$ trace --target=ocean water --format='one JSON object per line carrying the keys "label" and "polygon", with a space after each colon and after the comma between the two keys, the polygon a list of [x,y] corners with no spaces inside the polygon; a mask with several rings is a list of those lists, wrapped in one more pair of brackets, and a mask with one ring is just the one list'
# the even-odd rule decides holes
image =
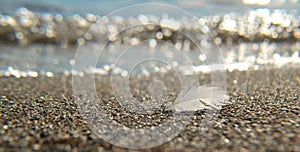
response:
{"label": "ocean water", "polygon": [[[179,66],[183,70],[191,68],[180,65],[173,50],[181,50],[186,54],[196,72],[209,72],[211,64],[223,64],[225,70],[257,70],[263,68],[280,68],[284,66],[297,66],[300,62],[300,17],[299,13],[300,3],[296,0],[263,0],[259,1],[237,0],[217,0],[203,1],[189,0],[184,2],[175,0],[167,1],[150,1],[146,0],[104,1],[89,0],[85,1],[73,1],[69,0],[63,1],[39,1],[35,0],[23,1],[19,0],[11,1],[1,1],[0,6],[0,75],[17,77],[42,75],[51,76],[57,73],[69,74],[76,71],[72,70],[75,63],[74,57],[78,49],[85,48],[87,55],[80,58],[89,63],[91,56],[97,56],[98,51],[87,51],[97,47],[106,47],[96,63],[90,63],[99,74],[107,74],[112,72],[116,74],[126,74],[130,68],[122,65],[132,65],[129,61],[134,61],[144,55],[135,52],[142,49],[153,51],[153,47],[160,51],[161,56],[166,56],[165,60],[170,60],[170,65],[154,63],[146,66],[142,66],[140,71],[149,72],[157,70],[166,71],[169,67]],[[91,34],[97,43],[88,43],[80,48],[82,41],[82,37],[96,20],[114,11],[127,6],[143,3],[161,3],[176,6],[199,18],[196,22],[194,20],[181,14],[179,18],[172,18],[171,14],[166,20],[178,23],[181,29],[197,40],[196,44],[200,45],[200,51],[188,40],[181,36],[178,29],[172,29],[168,37],[170,30],[160,29],[149,30],[146,26],[139,32],[129,30],[115,40],[110,37],[114,30],[120,30],[120,27],[130,25],[130,18],[132,17],[139,21],[144,18],[151,20],[150,14],[141,14],[137,16],[126,15],[119,17],[112,16],[107,23],[100,24],[99,27],[105,27],[106,32],[102,33],[97,31]],[[152,11],[161,24],[166,15],[162,11]],[[132,54],[120,56],[125,48],[131,50]],[[57,22],[61,21],[68,26],[63,27]],[[143,12],[142,8],[135,7],[137,12]],[[205,34],[206,27],[212,35]],[[172,14],[172,10],[165,10],[166,13]],[[145,44],[135,47],[129,47],[137,44]],[[120,19],[126,23],[117,23]],[[84,70],[88,71],[90,67],[86,66]],[[220,57],[214,57],[217,53]],[[109,45],[105,44],[109,40]],[[199,28],[201,32],[197,33]]]}
{"label": "ocean water", "polygon": [[88,0],[84,1],[76,0],[67,0],[63,1],[55,0],[51,1],[43,0],[30,0],[26,1],[22,0],[16,0],[10,1],[0,0],[1,4],[0,8],[1,12],[8,12],[12,13],[16,8],[20,6],[24,6],[31,10],[42,12],[62,12],[67,14],[71,14],[75,12],[80,13],[92,13],[101,15],[105,15],[111,12],[126,6],[145,3],[159,3],[172,5],[183,9],[199,17],[203,15],[212,15],[228,13],[228,12],[243,13],[252,9],[261,8],[268,8],[272,9],[277,8],[281,8],[291,10],[293,9],[298,10],[300,5],[298,0],[261,0],[261,2],[254,0],[252,2],[249,0],[204,0],[200,1],[194,0],[181,1],[177,0],[170,0],[166,1],[160,0],[129,0],[117,1],[95,0]]}

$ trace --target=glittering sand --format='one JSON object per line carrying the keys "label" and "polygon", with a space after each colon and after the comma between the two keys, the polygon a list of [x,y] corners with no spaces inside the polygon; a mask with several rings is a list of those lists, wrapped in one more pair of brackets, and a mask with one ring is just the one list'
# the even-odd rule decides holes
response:
{"label": "glittering sand", "polygon": [[[299,102],[300,68],[292,68],[286,69],[282,69],[241,72],[235,71],[227,73],[227,90],[231,96],[230,100],[231,104],[224,106],[217,116],[215,121],[205,134],[200,133],[197,129],[201,120],[199,119],[200,112],[196,112],[191,122],[184,131],[171,141],[155,148],[145,149],[142,151],[260,151],[300,151],[300,111]],[[0,103],[1,107],[0,112],[1,119],[0,120],[0,151],[29,151],[34,150],[45,151],[128,151],[128,149],[121,148],[110,144],[98,138],[90,130],[80,115],[74,102],[72,95],[71,76],[55,76],[52,78],[45,77],[29,78],[0,78],[0,84],[1,92]],[[114,100],[108,84],[107,77],[102,77],[98,79],[100,86],[98,90],[102,101],[114,107]],[[143,127],[144,124],[142,120],[153,121],[157,117],[150,117],[150,119],[130,119],[137,122],[135,126],[130,124],[127,118],[116,120],[131,127]],[[169,90],[170,100],[176,93],[176,85],[169,85],[174,87]],[[143,97],[147,93],[141,93],[137,92],[137,97]],[[167,112],[160,112],[159,115],[167,116]],[[168,79],[167,83],[173,84],[172,79]],[[132,85],[140,83],[136,81]]]}

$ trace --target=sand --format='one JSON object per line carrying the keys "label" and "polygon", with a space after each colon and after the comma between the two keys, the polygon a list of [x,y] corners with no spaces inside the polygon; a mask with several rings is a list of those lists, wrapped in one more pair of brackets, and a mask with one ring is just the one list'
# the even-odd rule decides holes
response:
{"label": "sand", "polygon": [[[139,150],[146,151],[300,151],[300,111],[299,102],[300,68],[282,68],[280,69],[251,71],[247,72],[238,72],[240,71],[227,72],[227,90],[230,96],[230,103],[222,108],[217,115],[214,122],[204,134],[198,131],[201,116],[201,112],[196,112],[194,117],[184,131],[170,141],[160,146]],[[0,78],[0,86],[1,90],[0,103],[1,107],[0,112],[1,119],[0,120],[0,151],[112,151],[139,151],[119,147],[111,144],[98,138],[89,128],[87,124],[81,116],[72,97],[72,91],[71,76],[60,75],[56,75],[52,78],[47,77],[25,78],[4,77]],[[146,127],[144,122],[150,122],[150,125],[158,125],[160,120],[167,119],[170,112],[161,111],[155,114],[163,117],[157,117],[153,116],[148,119],[130,119],[133,115],[127,117],[115,118],[118,122],[133,128]],[[107,77],[102,77],[98,76],[97,81],[99,95],[102,101],[114,108],[118,107],[111,91]],[[171,82],[176,80],[163,75],[162,78],[170,89],[168,89],[171,101],[178,92],[178,84]],[[147,98],[147,92],[140,87],[141,83],[139,80],[132,80],[132,86],[136,85],[139,89],[134,94],[139,98]],[[118,110],[112,110],[111,113],[118,113]],[[133,123],[127,120],[137,121]]]}

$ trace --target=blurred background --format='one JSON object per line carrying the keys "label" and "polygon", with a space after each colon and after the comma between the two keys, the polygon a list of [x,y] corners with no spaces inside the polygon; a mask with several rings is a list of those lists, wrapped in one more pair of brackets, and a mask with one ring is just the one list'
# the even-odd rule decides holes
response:
{"label": "blurred background", "polygon": [[105,15],[110,12],[123,7],[136,4],[143,3],[161,3],[173,5],[179,7],[188,11],[193,14],[198,16],[205,15],[218,14],[222,14],[230,12],[242,13],[251,9],[264,7],[269,8],[282,8],[291,10],[293,9],[297,10],[300,6],[298,0],[208,0],[199,1],[197,0],[188,0],[184,1],[176,0],[141,0],[126,0],[120,1],[114,0],[110,1],[100,0],[87,0],[83,2],[79,0],[67,0],[63,1],[55,0],[51,1],[43,0],[32,0],[24,1],[20,0],[8,1],[1,0],[1,4],[0,8],[1,12],[12,13],[17,7],[23,6],[33,11],[42,12],[57,12],[69,14],[75,13],[93,13],[101,15]]}
{"label": "blurred background", "polygon": [[[207,0],[203,1],[193,0],[180,1],[176,0],[162,1],[148,0],[140,1],[136,0],[112,1],[89,0],[85,1],[74,0],[58,1],[34,0],[24,1],[20,0],[8,1],[0,0],[0,7],[0,74],[9,76],[12,72],[18,77],[28,75],[47,74],[52,75],[56,73],[69,73],[74,63],[73,59],[78,44],[91,39],[100,42],[109,41],[112,46],[118,47],[108,51],[116,54],[108,54],[104,61],[97,66],[103,73],[107,72],[105,67],[109,66],[110,58],[120,53],[120,44],[130,45],[147,39],[162,40],[173,43],[175,47],[186,51],[196,68],[202,71],[206,67],[201,67],[205,62],[206,57],[218,50],[222,52],[224,62],[231,71],[235,69],[242,70],[266,68],[276,68],[290,64],[294,65],[299,63],[300,34],[299,13],[300,3],[296,0]],[[102,31],[94,33],[87,38],[83,36],[95,22],[110,13],[127,6],[142,3],[160,3],[172,5],[183,9],[195,16],[200,20],[189,19],[180,13],[177,18],[163,14],[155,14],[155,9],[152,14],[142,14],[135,16],[118,16],[112,16],[108,22],[101,24]],[[139,23],[143,17],[159,24],[162,19],[167,17],[171,21],[179,21],[179,29],[184,31],[197,40],[196,44],[200,45],[205,52],[198,51],[192,43],[184,38],[174,29],[165,29],[161,26],[150,29],[128,33],[121,35],[116,39],[111,40],[112,31],[118,31],[125,25],[131,24],[130,18]],[[151,20],[149,15],[156,15]]]}

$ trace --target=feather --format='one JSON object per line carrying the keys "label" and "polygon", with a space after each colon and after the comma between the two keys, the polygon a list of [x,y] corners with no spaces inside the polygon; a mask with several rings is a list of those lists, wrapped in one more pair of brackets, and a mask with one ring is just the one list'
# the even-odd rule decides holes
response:
{"label": "feather", "polygon": [[167,103],[166,108],[166,110],[177,111],[175,112],[186,111],[195,111],[205,109],[219,109],[224,105],[226,104],[229,97],[226,93],[226,91],[222,89],[217,87],[199,86],[193,86],[186,91],[182,93],[179,94],[173,103]]}

